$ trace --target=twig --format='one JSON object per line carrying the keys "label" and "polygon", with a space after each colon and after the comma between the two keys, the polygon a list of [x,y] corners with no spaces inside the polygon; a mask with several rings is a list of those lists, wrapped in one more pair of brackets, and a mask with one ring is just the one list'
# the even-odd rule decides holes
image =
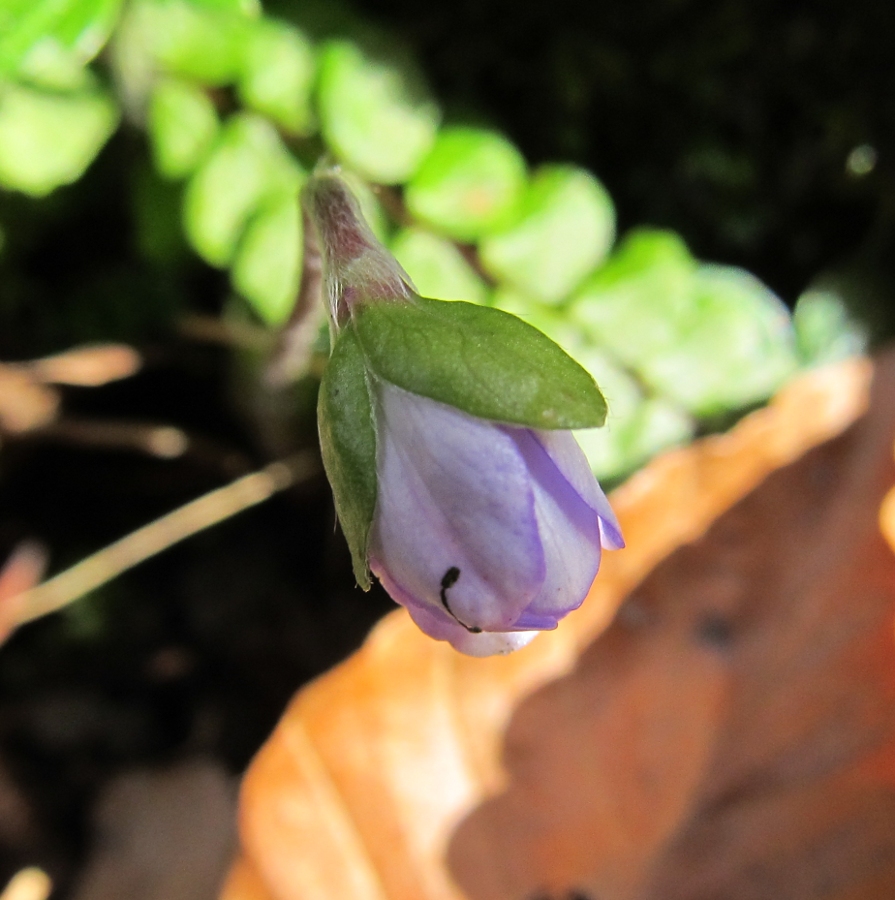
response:
{"label": "twig", "polygon": [[66,415],[56,421],[14,437],[21,440],[50,441],[102,450],[139,452],[161,459],[190,458],[202,465],[215,468],[227,477],[235,477],[252,471],[250,461],[239,451],[202,436],[191,435],[176,426],[141,422],[79,418]]}
{"label": "twig", "polygon": [[[43,547],[35,542],[24,541],[15,548],[0,570],[0,645],[4,642],[18,625],[24,605],[22,601],[26,595],[41,579],[45,571],[47,556]],[[4,900],[4,895],[0,895],[0,900]]]}
{"label": "twig", "polygon": [[32,438],[62,442],[109,450],[131,450],[164,459],[172,459],[182,456],[190,449],[192,442],[185,432],[175,426],[123,421],[106,421],[66,417],[28,434]]}
{"label": "twig", "polygon": [[310,450],[284,461],[275,462],[258,471],[240,478],[226,486],[210,492],[146,525],[15,598],[20,612],[18,619],[20,625],[58,610],[142,562],[177,543],[240,512],[266,500],[275,494],[313,476],[319,468],[316,456]]}
{"label": "twig", "polygon": [[122,344],[99,344],[72,348],[61,353],[27,362],[19,365],[39,382],[88,387],[97,387],[132,376],[142,367],[143,361],[139,353],[132,347]]}
{"label": "twig", "polygon": [[260,326],[247,322],[224,321],[218,317],[198,314],[190,314],[182,317],[178,323],[178,330],[184,337],[195,341],[261,352],[269,351],[274,341],[272,333]]}

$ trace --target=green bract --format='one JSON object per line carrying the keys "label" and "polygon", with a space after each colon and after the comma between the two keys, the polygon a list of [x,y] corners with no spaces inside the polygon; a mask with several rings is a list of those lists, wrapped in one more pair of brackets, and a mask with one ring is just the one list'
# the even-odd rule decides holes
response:
{"label": "green bract", "polygon": [[446,302],[419,298],[410,303],[383,303],[361,307],[353,322],[370,368],[377,376],[413,393],[454,406],[472,415],[499,422],[539,429],[562,429],[600,427],[606,415],[606,402],[590,375],[550,339],[520,319],[496,309],[463,302]]}
{"label": "green bract", "polygon": [[376,474],[376,441],[372,405],[363,355],[357,338],[351,329],[345,329],[337,339],[321,382],[318,404],[318,424],[322,457],[326,473],[332,487],[337,515],[351,552],[355,577],[361,587],[367,591],[371,584],[367,561],[367,547],[370,527],[375,509],[377,491]]}

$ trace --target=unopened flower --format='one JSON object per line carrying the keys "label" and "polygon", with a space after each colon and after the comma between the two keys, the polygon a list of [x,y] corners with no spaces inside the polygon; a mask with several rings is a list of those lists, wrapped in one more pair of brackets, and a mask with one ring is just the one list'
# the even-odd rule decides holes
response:
{"label": "unopened flower", "polygon": [[581,604],[599,568],[602,549],[623,547],[619,524],[569,429],[599,426],[605,417],[604,399],[588,373],[536,329],[501,311],[471,304],[419,299],[402,270],[370,233],[344,183],[332,173],[313,177],[305,191],[306,226],[316,231],[334,335],[333,352],[321,385],[319,415],[322,454],[360,585],[369,588],[371,571],[425,632],[475,656],[515,650]]}
{"label": "unopened flower", "polygon": [[417,624],[432,637],[448,640],[459,650],[477,655],[510,650],[528,642],[538,630],[555,628],[559,619],[580,604],[597,574],[603,545],[615,549],[623,545],[618,524],[576,441],[568,431],[542,431],[496,424],[384,383],[378,386],[376,403],[378,496],[369,545],[370,567],[392,596],[406,607]]}

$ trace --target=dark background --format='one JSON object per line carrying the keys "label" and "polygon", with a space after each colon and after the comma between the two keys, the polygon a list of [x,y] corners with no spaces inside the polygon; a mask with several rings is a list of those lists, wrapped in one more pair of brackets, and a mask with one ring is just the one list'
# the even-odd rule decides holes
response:
{"label": "dark background", "polygon": [[[570,161],[589,167],[605,182],[616,204],[621,232],[643,223],[675,229],[703,259],[742,265],[759,275],[790,304],[818,276],[837,284],[853,308],[885,334],[892,314],[895,178],[895,5],[878,0],[800,4],[749,0],[606,0],[596,3],[551,2],[366,0],[354,8],[414,51],[449,119],[484,122],[507,132],[531,162]],[[235,773],[246,765],[297,686],[348,654],[391,603],[379,590],[366,596],[354,587],[346,551],[335,529],[327,485],[319,475],[291,492],[168,551],[61,614],[23,629],[0,652],[0,790],[16,795],[27,812],[21,829],[0,821],[0,881],[25,863],[40,862],[65,886],[77,869],[89,840],[88,809],[98,789],[118,770],[200,754],[212,755]],[[0,359],[17,360],[101,338],[132,341],[145,353],[146,367],[138,377],[103,389],[65,391],[66,415],[174,423],[204,441],[204,451],[173,462],[31,439],[4,443],[0,456],[0,557],[23,538],[37,537],[50,548],[54,572],[155,517],[269,460],[275,454],[245,396],[244,366],[229,348],[197,343],[177,332],[173,322],[184,311],[218,314],[227,291],[226,278],[195,261],[177,236],[176,215],[161,249],[146,236],[136,201],[150,179],[143,135],[124,128],[80,182],[38,202],[7,194],[0,199],[7,244],[0,259]],[[848,171],[849,154],[863,144],[874,148],[876,166],[864,175]],[[296,431],[314,437],[310,403]]]}
{"label": "dark background", "polygon": [[[591,168],[606,184],[617,205],[621,230],[644,223],[677,229],[700,257],[742,265],[756,273],[791,303],[818,272],[859,255],[886,285],[892,275],[893,180],[895,7],[880,0],[799,3],[684,0],[573,2],[468,2],[420,5],[410,0],[367,0],[363,7],[405,36],[416,50],[437,93],[456,116],[482,114],[516,140],[531,161],[572,160]],[[850,176],[846,164],[850,151],[865,143],[877,150],[877,167],[865,177]]]}

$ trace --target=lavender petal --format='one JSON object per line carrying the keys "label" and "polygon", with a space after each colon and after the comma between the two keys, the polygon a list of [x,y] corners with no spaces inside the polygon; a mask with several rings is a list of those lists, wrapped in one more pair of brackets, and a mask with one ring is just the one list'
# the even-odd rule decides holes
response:
{"label": "lavender petal", "polygon": [[514,439],[501,427],[384,383],[378,389],[378,496],[370,543],[371,568],[384,582],[399,585],[403,593],[473,629],[505,632],[540,591],[546,573],[533,492],[526,464]]}

